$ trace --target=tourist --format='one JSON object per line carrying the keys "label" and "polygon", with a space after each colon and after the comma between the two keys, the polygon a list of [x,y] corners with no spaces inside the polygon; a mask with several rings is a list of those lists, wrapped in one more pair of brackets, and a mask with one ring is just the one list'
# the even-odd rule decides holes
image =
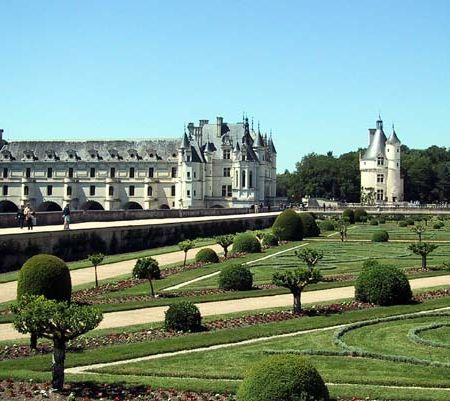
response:
{"label": "tourist", "polygon": [[35,214],[33,210],[29,204],[28,203],[24,211],[25,220],[28,230],[32,230],[35,219]]}
{"label": "tourist", "polygon": [[23,229],[25,218],[24,207],[25,206],[21,205],[16,215],[16,220],[17,218],[18,226],[21,228],[19,229]]}
{"label": "tourist", "polygon": [[63,218],[64,230],[69,230],[70,220],[70,208],[68,204],[67,204],[63,210]]}

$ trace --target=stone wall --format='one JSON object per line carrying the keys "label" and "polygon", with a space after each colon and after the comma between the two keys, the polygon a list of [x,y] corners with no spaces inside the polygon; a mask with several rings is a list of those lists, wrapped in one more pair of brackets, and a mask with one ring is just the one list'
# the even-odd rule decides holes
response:
{"label": "stone wall", "polygon": [[40,253],[48,253],[56,255],[67,261],[85,259],[89,254],[100,252],[111,254],[136,251],[174,244],[185,239],[194,239],[200,237],[206,237],[229,233],[234,233],[270,227],[275,219],[276,215],[268,216],[261,216],[256,214],[243,217],[235,217],[220,221],[183,222],[153,225],[116,227],[89,229],[80,229],[68,231],[36,232],[1,235],[0,240],[0,272],[18,270],[25,260],[33,255]]}

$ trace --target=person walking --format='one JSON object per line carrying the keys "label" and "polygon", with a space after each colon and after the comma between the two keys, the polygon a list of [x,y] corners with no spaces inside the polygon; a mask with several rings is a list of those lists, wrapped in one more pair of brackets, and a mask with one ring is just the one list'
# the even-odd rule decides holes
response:
{"label": "person walking", "polygon": [[24,207],[25,206],[21,205],[16,215],[16,220],[17,218],[18,226],[21,228],[19,229],[23,229],[25,218]]}
{"label": "person walking", "polygon": [[69,230],[70,228],[70,208],[68,204],[67,204],[63,210],[63,214],[64,230]]}
{"label": "person walking", "polygon": [[30,205],[28,203],[24,211],[25,220],[28,230],[33,230],[33,217],[34,212]]}

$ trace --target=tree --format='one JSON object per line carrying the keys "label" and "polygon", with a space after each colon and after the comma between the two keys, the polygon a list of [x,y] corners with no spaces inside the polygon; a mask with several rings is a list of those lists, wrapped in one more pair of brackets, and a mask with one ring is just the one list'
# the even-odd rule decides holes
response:
{"label": "tree", "polygon": [[322,258],[323,260],[323,252],[312,248],[302,248],[301,250],[295,251],[295,255],[306,264],[309,269],[312,269]]}
{"label": "tree", "polygon": [[411,227],[411,231],[412,231],[418,235],[418,241],[421,242],[422,240],[422,236],[423,234],[426,230],[426,228],[424,224],[418,224]]}
{"label": "tree", "polygon": [[422,259],[422,268],[426,270],[427,268],[427,256],[437,248],[438,248],[438,245],[433,244],[424,242],[417,242],[419,243],[410,244],[407,249],[411,250],[414,254],[420,255]]}
{"label": "tree", "polygon": [[301,267],[292,271],[276,272],[273,276],[272,281],[274,285],[289,289],[292,294],[294,299],[293,306],[293,313],[297,314],[301,312],[301,293],[306,286],[321,281],[322,277],[320,270],[316,268],[308,269],[310,268]]}
{"label": "tree", "polygon": [[47,338],[53,342],[52,377],[52,387],[62,391],[64,384],[64,367],[67,342],[97,327],[103,317],[101,312],[96,308],[89,306],[82,306],[72,303],[49,300],[42,296],[24,296],[17,304],[12,307],[12,310],[15,315],[13,325],[21,334],[34,333],[38,333],[40,337]]}
{"label": "tree", "polygon": [[98,283],[97,266],[101,264],[104,259],[105,256],[101,253],[96,253],[98,254],[93,254],[88,256],[89,261],[91,262],[94,267],[95,275],[95,287],[98,288]]}
{"label": "tree", "polygon": [[133,269],[132,276],[138,279],[146,279],[149,281],[151,292],[151,296],[155,297],[154,289],[152,281],[154,279],[159,279],[161,276],[158,262],[154,259],[150,257],[142,258],[138,259]]}
{"label": "tree", "polygon": [[234,239],[234,235],[232,234],[227,234],[223,235],[217,236],[215,238],[216,243],[222,247],[224,251],[224,257],[227,258],[228,253],[228,249],[233,243]]}
{"label": "tree", "polygon": [[194,248],[195,244],[195,242],[191,240],[186,240],[178,243],[179,249],[183,251],[184,253],[184,258],[183,267],[187,266],[186,265],[187,255],[188,251]]}

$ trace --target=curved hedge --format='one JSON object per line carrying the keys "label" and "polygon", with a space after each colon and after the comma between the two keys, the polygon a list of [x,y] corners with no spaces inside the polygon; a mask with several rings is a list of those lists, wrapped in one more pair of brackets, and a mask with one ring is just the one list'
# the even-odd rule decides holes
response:
{"label": "curved hedge", "polygon": [[319,223],[319,225],[321,230],[326,231],[335,231],[335,227],[334,223],[330,220],[325,220]]}
{"label": "curved hedge", "polygon": [[19,299],[24,295],[42,295],[49,299],[59,301],[70,301],[71,297],[72,288],[70,272],[64,261],[56,256],[44,254],[40,254],[32,257],[25,262],[18,274],[17,299]]}
{"label": "curved hedge", "polygon": [[320,235],[320,229],[317,224],[314,218],[310,213],[304,212],[299,214],[299,216],[302,222],[303,228],[303,236],[306,237],[316,237]]}
{"label": "curved hedge", "polygon": [[377,231],[372,234],[372,242],[388,242],[389,240],[389,235],[387,231],[381,230],[379,231]]}
{"label": "curved hedge", "polygon": [[263,359],[255,364],[251,368],[246,374],[242,383],[237,393],[237,401],[287,401],[316,400],[329,401],[329,392],[322,378],[318,372],[310,362],[302,357],[294,355],[275,355]]}
{"label": "curved hedge", "polygon": [[181,302],[170,305],[169,309],[165,313],[165,327],[167,330],[184,331],[197,331],[201,330],[201,320],[202,318],[199,310],[196,305],[191,302],[187,301],[181,301]]}
{"label": "curved hedge", "polygon": [[219,258],[217,254],[213,249],[209,248],[204,248],[197,252],[197,253],[195,257],[195,262],[200,263],[217,263],[219,262]]}
{"label": "curved hedge", "polygon": [[376,226],[379,225],[379,221],[376,219],[371,219],[370,221],[370,225]]}
{"label": "curved hedge", "polygon": [[407,221],[405,220],[401,220],[398,222],[398,226],[401,227],[407,227],[408,225]]}
{"label": "curved hedge", "polygon": [[264,246],[268,246],[266,247],[274,246],[278,246],[278,239],[274,234],[270,233],[266,233],[263,235],[262,244]]}
{"label": "curved hedge", "polygon": [[354,211],[354,216],[355,222],[361,222],[365,221],[368,215],[366,210],[363,208],[356,208]]}
{"label": "curved hedge", "polygon": [[375,264],[369,267],[363,268],[356,281],[355,288],[355,300],[362,302],[367,302],[385,306],[399,304],[404,304],[410,302],[412,298],[412,294],[409,282],[404,272],[393,266]]}
{"label": "curved hedge", "polygon": [[344,210],[342,215],[343,219],[347,220],[350,224],[354,224],[355,222],[355,214],[353,209],[348,208]]}
{"label": "curved hedge", "polygon": [[237,235],[234,239],[232,250],[233,252],[256,253],[261,252],[261,245],[256,236],[250,233],[242,233]]}
{"label": "curved hedge", "polygon": [[303,239],[304,233],[302,221],[298,214],[294,210],[290,209],[285,209],[282,213],[278,215],[272,227],[273,233],[281,240],[293,241],[297,240],[299,241]]}
{"label": "curved hedge", "polygon": [[242,291],[251,290],[253,286],[253,276],[249,269],[241,265],[229,265],[222,269],[219,275],[218,283],[220,289]]}

